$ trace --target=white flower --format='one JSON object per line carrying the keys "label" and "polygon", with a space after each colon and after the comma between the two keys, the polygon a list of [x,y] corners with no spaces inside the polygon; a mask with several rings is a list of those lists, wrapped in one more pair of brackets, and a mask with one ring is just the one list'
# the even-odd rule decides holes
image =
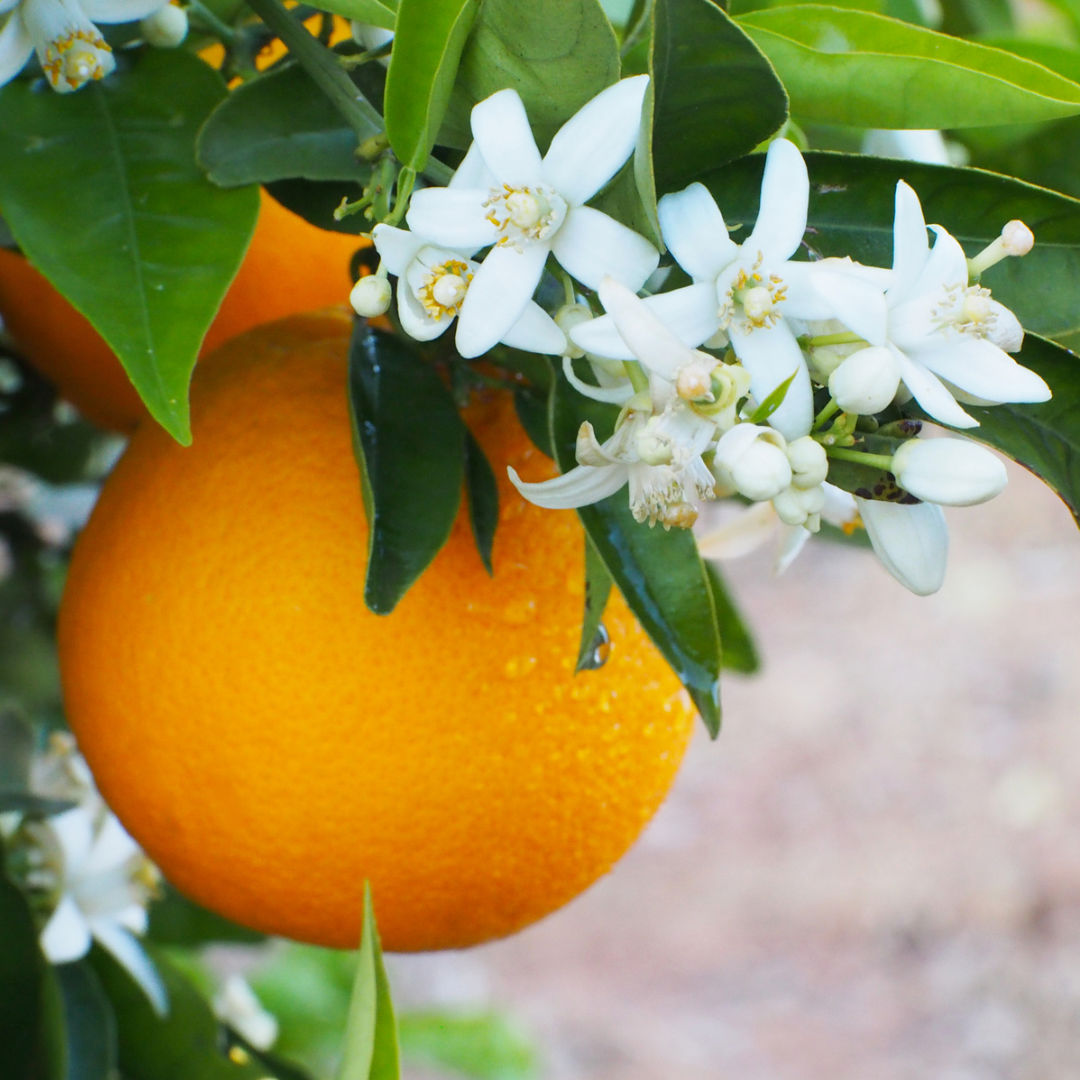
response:
{"label": "white flower", "polygon": [[[397,296],[399,317],[403,328],[414,340],[429,341],[443,334],[460,312],[481,266],[462,253],[433,246],[417,233],[405,231],[385,224],[378,224],[373,231],[374,242],[386,269],[398,277]],[[558,355],[566,348],[566,338],[552,318],[532,300],[527,300],[520,316],[499,339],[507,345],[531,352]]]}
{"label": "white flower", "polygon": [[904,443],[893,455],[891,470],[901,488],[925,502],[958,506],[967,506],[985,502],[999,494],[1007,484],[1007,473],[1001,460],[989,451],[965,439],[942,438],[928,440],[912,439]]}
{"label": "white flower", "polygon": [[771,500],[789,487],[792,481],[792,469],[786,453],[786,443],[781,433],[770,428],[743,422],[723,435],[717,444],[711,468],[724,489],[732,489],[755,502]]}
{"label": "white flower", "polygon": [[948,147],[939,129],[911,129],[905,130],[873,129],[866,132],[863,140],[862,153],[882,157],[943,165],[962,164],[951,160]]}
{"label": "white flower", "polygon": [[[658,209],[663,237],[679,265],[695,280],[692,286],[648,298],[649,306],[686,345],[698,346],[723,330],[751,376],[753,396],[760,402],[794,375],[783,402],[767,421],[790,439],[809,433],[813,417],[812,389],[806,363],[787,318],[820,320],[838,317],[855,332],[885,310],[880,287],[857,264],[837,259],[814,263],[789,261],[800,246],[806,227],[809,185],[805,163],[794,144],[778,139],[769,146],[763,178],[759,213],[753,231],[741,246],[731,240],[721,212],[707,189],[698,183],[661,199]],[[573,341],[585,350],[603,356],[625,358],[609,322],[601,318],[572,332]]]}
{"label": "white flower", "polygon": [[48,81],[58,92],[68,92],[78,89],[90,81],[102,79],[114,70],[115,62],[111,50],[94,23],[118,23],[142,19],[163,7],[161,0],[0,0],[0,16],[8,15],[0,32],[0,85],[5,84],[18,74],[35,51]]}
{"label": "white flower", "polygon": [[904,386],[930,416],[951,426],[965,428],[978,424],[958,403],[958,399],[971,403],[1038,402],[1050,399],[1050,389],[1037,374],[1019,365],[999,346],[1020,347],[1023,333],[1013,313],[990,297],[990,290],[969,284],[969,263],[959,243],[941,226],[931,226],[937,238],[931,250],[919,198],[905,182],[897,183],[895,207],[893,277],[886,294],[887,314],[878,325],[856,330],[873,345],[888,346],[897,359]]}
{"label": "white flower", "polygon": [[469,163],[471,187],[462,181],[445,188],[427,188],[413,194],[407,219],[410,229],[433,246],[469,252],[493,245],[473,279],[459,316],[456,343],[462,357],[480,356],[502,339],[521,316],[539,282],[549,251],[574,278],[593,289],[609,274],[636,291],[658,265],[658,254],[648,241],[601,212],[584,205],[619,170],[635,148],[648,77],[628,78],[601,92],[562,127],[541,160],[520,98],[514,90],[501,90],[473,108],[472,127],[479,163]]}
{"label": "white flower", "polygon": [[855,501],[876,555],[891,575],[914,594],[924,596],[937,592],[943,584],[948,554],[948,534],[943,512],[939,505],[927,502],[910,505],[855,497]]}
{"label": "white flower", "polygon": [[841,362],[828,377],[828,391],[842,411],[858,415],[872,415],[885,409],[895,398],[900,383],[900,367],[895,357],[889,349],[879,346],[870,346],[856,351]]}
{"label": "white flower", "polygon": [[213,1010],[217,1018],[231,1027],[248,1043],[257,1050],[268,1051],[277,1039],[279,1029],[277,1019],[264,1008],[246,980],[242,976],[234,974],[228,977],[213,1001]]}

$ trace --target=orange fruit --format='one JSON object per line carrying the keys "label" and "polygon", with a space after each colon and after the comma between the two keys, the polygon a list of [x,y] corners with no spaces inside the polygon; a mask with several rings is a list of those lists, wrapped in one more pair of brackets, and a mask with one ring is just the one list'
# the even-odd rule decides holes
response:
{"label": "orange fruit", "polygon": [[[87,417],[103,427],[129,433],[147,413],[115,354],[87,321],[21,255],[0,248],[0,315],[29,360]],[[257,325],[289,315],[347,302],[351,286],[349,263],[354,252],[369,242],[360,238],[318,229],[280,205],[264,191],[258,222],[245,259],[206,335],[200,355],[204,355],[226,340]]]}
{"label": "orange fruit", "polygon": [[313,314],[263,326],[228,343],[196,368],[192,391],[193,445],[183,449],[155,425],[141,425],[109,480],[74,552],[60,614],[59,643],[67,715],[106,799],[170,880],[201,904],[258,929],[329,946],[356,947],[364,879],[370,880],[384,946],[407,951],[466,946],[514,932],[570,900],[615,863],[657,809],[672,781],[692,728],[691,708],[677,681],[617,595],[604,614],[612,645],[605,665],[574,675],[582,606],[583,533],[574,513],[541,510],[521,499],[505,477],[508,463],[535,480],[555,471],[520,429],[509,395],[494,393],[470,406],[467,419],[499,476],[501,507],[491,578],[482,567],[464,511],[443,550],[390,616],[375,616],[362,603],[367,530],[351,443],[346,397],[347,319]]}

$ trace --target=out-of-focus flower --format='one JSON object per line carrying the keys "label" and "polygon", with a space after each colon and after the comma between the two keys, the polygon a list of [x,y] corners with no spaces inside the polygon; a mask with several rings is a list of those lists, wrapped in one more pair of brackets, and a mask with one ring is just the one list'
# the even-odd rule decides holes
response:
{"label": "out-of-focus flower", "polygon": [[214,1012],[218,1019],[230,1026],[248,1043],[257,1050],[268,1051],[277,1039],[278,1023],[274,1015],[265,1009],[246,980],[241,975],[231,975],[225,981],[212,1003]]}

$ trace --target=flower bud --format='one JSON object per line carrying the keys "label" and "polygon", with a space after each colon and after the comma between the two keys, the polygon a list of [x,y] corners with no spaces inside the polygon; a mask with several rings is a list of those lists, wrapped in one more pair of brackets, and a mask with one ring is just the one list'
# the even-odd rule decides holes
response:
{"label": "flower bud", "polygon": [[1019,220],[1012,220],[1005,225],[1001,233],[1003,244],[1006,251],[1010,256],[1022,256],[1031,251],[1034,243],[1034,237],[1030,228],[1023,222]]}
{"label": "flower bud", "polygon": [[828,474],[828,459],[823,446],[809,436],[804,436],[788,444],[786,448],[786,454],[793,473],[793,485],[800,489],[813,489],[824,481]]}
{"label": "flower bud", "polygon": [[821,484],[804,490],[793,486],[775,496],[772,502],[777,514],[784,523],[793,526],[805,525],[811,517],[820,514],[825,505],[825,494]]}
{"label": "flower bud", "polygon": [[994,454],[972,442],[960,439],[942,438],[929,440],[913,439],[901,446],[893,456],[891,470],[901,487],[923,501],[945,505],[964,506],[985,502],[1000,493],[1007,484],[1007,475],[1004,465]]}
{"label": "flower bud", "polygon": [[828,383],[830,394],[844,412],[857,415],[871,415],[884,409],[891,403],[896,394],[900,379],[899,365],[889,348],[873,346],[858,351],[842,362],[829,376]]}
{"label": "flower bud", "polygon": [[350,302],[357,314],[363,317],[370,318],[382,315],[388,310],[392,298],[391,286],[386,278],[377,274],[361,277],[355,284],[350,294]]}
{"label": "flower bud", "polygon": [[149,45],[160,48],[175,48],[185,40],[188,32],[188,17],[185,10],[173,4],[166,4],[143,19],[139,23],[141,36]]}
{"label": "flower bud", "polygon": [[565,354],[572,359],[577,359],[585,356],[585,351],[573,342],[570,332],[576,327],[592,320],[593,314],[590,308],[585,304],[577,303],[563,305],[553,317],[556,324],[566,337],[567,343]]}
{"label": "flower bud", "polygon": [[791,485],[792,472],[784,451],[768,441],[758,439],[751,443],[731,469],[732,479],[740,493],[754,501],[767,501]]}

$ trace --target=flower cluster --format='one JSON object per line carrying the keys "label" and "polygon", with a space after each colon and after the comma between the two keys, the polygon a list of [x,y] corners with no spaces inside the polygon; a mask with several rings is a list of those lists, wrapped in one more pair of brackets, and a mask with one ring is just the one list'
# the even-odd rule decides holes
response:
{"label": "flower cluster", "polygon": [[[892,267],[870,267],[846,258],[796,260],[807,225],[809,182],[803,157],[791,142],[776,139],[767,151],[758,218],[746,240],[735,242],[711,193],[699,182],[661,199],[657,210],[663,241],[692,284],[640,298],[659,258],[650,242],[585,204],[628,159],[635,145],[647,77],[635,77],[603,91],[564,126],[541,159],[517,93],[505,90],[474,107],[474,143],[448,188],[417,192],[407,216],[410,232],[379,225],[373,235],[383,262],[379,275],[361,282],[366,299],[389,303],[388,271],[398,276],[397,303],[402,328],[419,340],[435,338],[457,317],[456,346],[463,357],[477,357],[500,341],[525,350],[562,356],[565,376],[583,395],[622,407],[612,435],[602,442],[587,422],[578,433],[576,469],[541,484],[510,477],[524,496],[542,507],[571,508],[598,501],[627,486],[636,520],[686,528],[696,521],[700,500],[733,495],[768,508],[750,510],[759,531],[766,521],[799,531],[784,545],[789,557],[825,520],[864,525],[883,564],[907,587],[920,594],[934,592],[943,580],[948,540],[941,505],[970,505],[996,496],[1007,482],[1004,467],[992,453],[962,439],[919,439],[921,424],[904,418],[897,407],[913,398],[927,416],[957,429],[978,426],[963,405],[1045,401],[1051,393],[1041,378],[1010,357],[1024,341],[1019,321],[978,283],[981,272],[1006,256],[1026,254],[1034,239],[1022,222],[1007,223],[1000,238],[974,259],[938,224],[932,247],[917,195],[903,180],[897,185]],[[575,292],[553,318],[532,300],[549,255],[604,306],[602,316]],[[725,548],[724,536],[704,539],[705,552]]]}

